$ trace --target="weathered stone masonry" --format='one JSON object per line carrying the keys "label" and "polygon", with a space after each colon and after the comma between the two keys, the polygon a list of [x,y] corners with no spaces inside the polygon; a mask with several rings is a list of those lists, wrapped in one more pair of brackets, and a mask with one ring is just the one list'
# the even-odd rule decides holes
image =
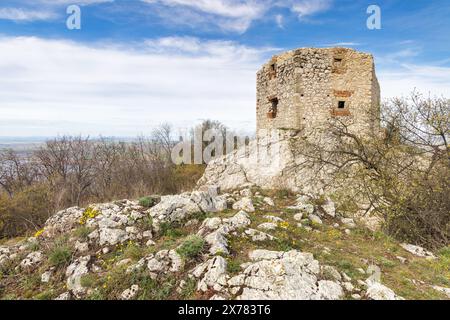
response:
{"label": "weathered stone masonry", "polygon": [[290,51],[272,58],[257,74],[257,129],[287,129],[302,130],[306,133],[313,129],[322,127],[329,119],[338,117],[348,123],[352,131],[367,135],[378,134],[380,127],[378,117],[379,113],[380,91],[372,55],[345,48],[329,48],[323,49],[306,48]]}

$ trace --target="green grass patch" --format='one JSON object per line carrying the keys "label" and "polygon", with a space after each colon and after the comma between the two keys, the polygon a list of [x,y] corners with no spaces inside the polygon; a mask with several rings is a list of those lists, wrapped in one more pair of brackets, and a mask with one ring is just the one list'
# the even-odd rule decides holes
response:
{"label": "green grass patch", "polygon": [[203,250],[205,246],[205,242],[204,239],[198,236],[194,235],[187,237],[185,241],[176,249],[177,253],[186,259],[193,258],[199,255]]}

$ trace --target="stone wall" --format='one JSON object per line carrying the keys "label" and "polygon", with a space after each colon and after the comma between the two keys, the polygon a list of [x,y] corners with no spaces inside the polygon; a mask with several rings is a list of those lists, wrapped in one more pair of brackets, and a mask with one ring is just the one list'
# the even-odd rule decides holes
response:
{"label": "stone wall", "polygon": [[380,91],[372,55],[345,48],[332,48],[322,49],[306,48],[287,52],[272,58],[257,74],[257,129],[289,129],[309,131],[323,126],[330,119],[338,117],[351,125],[351,130],[360,133],[369,134],[378,133],[379,127],[378,117],[379,113]]}

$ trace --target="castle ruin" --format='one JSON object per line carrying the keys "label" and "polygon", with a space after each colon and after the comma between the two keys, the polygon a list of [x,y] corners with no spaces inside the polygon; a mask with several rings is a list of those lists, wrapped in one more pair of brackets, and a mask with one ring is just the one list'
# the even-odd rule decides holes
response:
{"label": "castle ruin", "polygon": [[304,48],[287,52],[272,58],[257,74],[257,129],[285,129],[300,130],[306,132],[324,126],[330,119],[339,118],[349,124],[349,129],[357,134],[370,135],[377,134],[380,129],[379,115],[380,101],[380,87],[376,76],[373,56],[369,54],[358,52],[352,49],[340,48]]}

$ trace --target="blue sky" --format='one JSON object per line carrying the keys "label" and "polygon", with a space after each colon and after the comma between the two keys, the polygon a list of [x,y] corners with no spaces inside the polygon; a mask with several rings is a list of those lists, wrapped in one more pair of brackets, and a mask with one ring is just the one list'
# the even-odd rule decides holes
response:
{"label": "blue sky", "polygon": [[[381,1],[317,0],[34,0],[1,0],[0,5],[0,136],[49,136],[59,134],[78,134],[128,136],[149,133],[152,127],[168,120],[181,130],[205,118],[216,118],[236,130],[251,131],[255,126],[255,74],[262,63],[278,52],[299,47],[347,46],[374,54],[384,98],[405,95],[415,88],[425,93],[450,96],[450,4],[448,0],[387,0]],[[67,30],[66,25],[66,7],[77,3],[81,8],[82,30]],[[366,25],[367,7],[372,4],[379,5],[382,15],[382,30],[369,30]]]}

